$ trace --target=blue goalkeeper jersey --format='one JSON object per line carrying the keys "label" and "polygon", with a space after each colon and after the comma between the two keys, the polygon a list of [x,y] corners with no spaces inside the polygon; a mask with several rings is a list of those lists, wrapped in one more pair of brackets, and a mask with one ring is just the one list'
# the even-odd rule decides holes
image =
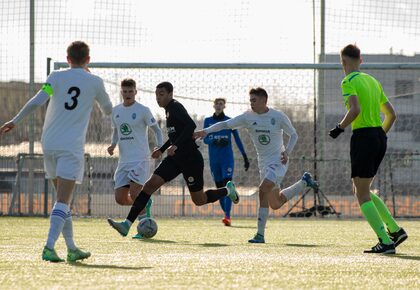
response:
{"label": "blue goalkeeper jersey", "polygon": [[[218,163],[233,162],[233,154],[231,137],[232,133],[238,148],[242,155],[245,155],[245,151],[237,130],[225,129],[220,131],[213,133],[208,134],[204,139],[204,143],[208,145],[210,164]],[[225,116],[223,112],[219,115],[217,117],[214,113],[212,117],[205,118],[204,123],[204,129],[218,122],[225,121],[231,118]]]}

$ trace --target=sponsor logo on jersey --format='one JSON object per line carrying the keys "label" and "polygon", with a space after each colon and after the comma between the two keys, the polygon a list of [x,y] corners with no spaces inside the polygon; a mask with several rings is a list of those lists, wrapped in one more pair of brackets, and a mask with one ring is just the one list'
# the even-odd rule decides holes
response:
{"label": "sponsor logo on jersey", "polygon": [[121,134],[124,135],[130,135],[132,132],[132,130],[129,124],[125,123],[123,123],[122,125],[121,123],[120,130]]}
{"label": "sponsor logo on jersey", "polygon": [[135,120],[136,118],[136,113],[132,113],[132,119]]}
{"label": "sponsor logo on jersey", "polygon": [[270,130],[262,130],[256,129],[255,132],[260,133],[270,133]]}
{"label": "sponsor logo on jersey", "polygon": [[271,140],[270,141],[270,136],[268,135],[263,134],[258,136],[258,141],[261,142],[259,143],[263,145],[267,145],[269,144]]}

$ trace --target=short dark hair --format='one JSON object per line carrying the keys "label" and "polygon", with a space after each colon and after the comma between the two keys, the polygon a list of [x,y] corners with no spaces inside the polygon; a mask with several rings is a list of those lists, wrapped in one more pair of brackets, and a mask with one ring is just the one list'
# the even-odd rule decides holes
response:
{"label": "short dark hair", "polygon": [[341,56],[346,56],[353,59],[360,59],[360,49],[354,44],[350,44],[346,46],[341,50]]}
{"label": "short dark hair", "polygon": [[121,81],[121,87],[131,87],[136,88],[136,83],[134,79],[128,78],[126,78]]}
{"label": "short dark hair", "polygon": [[166,90],[166,92],[171,93],[173,92],[173,85],[169,82],[165,82],[167,81],[159,83],[156,87],[156,89],[162,89],[162,88]]}
{"label": "short dark hair", "polygon": [[255,95],[259,97],[263,97],[267,99],[268,99],[268,95],[265,89],[264,89],[260,87],[256,87],[258,88],[253,88],[249,91],[249,95]]}
{"label": "short dark hair", "polygon": [[85,42],[81,41],[73,41],[67,48],[67,54],[70,59],[72,63],[80,65],[85,63],[87,58],[88,57],[90,53],[90,49],[89,47]]}
{"label": "short dark hair", "polygon": [[214,100],[214,104],[215,104],[220,101],[222,101],[225,105],[226,103],[226,99],[224,98],[217,98]]}

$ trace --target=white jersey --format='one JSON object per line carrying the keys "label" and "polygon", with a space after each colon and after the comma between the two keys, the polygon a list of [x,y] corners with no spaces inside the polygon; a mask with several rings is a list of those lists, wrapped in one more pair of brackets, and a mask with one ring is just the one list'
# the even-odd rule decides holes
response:
{"label": "white jersey", "polygon": [[82,68],[71,68],[52,72],[45,82],[50,88],[50,99],[45,118],[41,140],[44,150],[62,150],[83,153],[87,130],[90,116],[95,100],[100,104],[102,110],[107,114],[111,113],[112,104],[105,90],[103,80],[99,77],[92,74],[86,71]]}
{"label": "white jersey", "polygon": [[148,160],[150,155],[149,145],[147,135],[147,127],[150,126],[156,125],[156,121],[149,108],[137,102],[127,107],[122,104],[120,104],[114,107],[112,113],[112,122],[113,128],[116,128],[118,133],[119,159],[119,163]]}
{"label": "white jersey", "polygon": [[248,111],[236,117],[226,121],[228,127],[232,129],[237,128],[246,128],[252,139],[257,152],[259,164],[260,168],[272,163],[280,163],[281,156],[281,152],[284,151],[283,140],[283,131],[290,136],[297,133],[296,132],[289,119],[285,113],[270,108],[268,112],[262,114],[258,114],[252,111]]}

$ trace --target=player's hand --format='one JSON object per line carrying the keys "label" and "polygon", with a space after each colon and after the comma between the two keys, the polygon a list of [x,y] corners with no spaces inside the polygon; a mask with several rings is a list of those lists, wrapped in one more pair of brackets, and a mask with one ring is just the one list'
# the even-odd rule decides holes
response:
{"label": "player's hand", "polygon": [[248,158],[247,155],[243,155],[244,161],[244,167],[245,171],[249,171],[248,170],[250,166],[250,163]]}
{"label": "player's hand", "polygon": [[167,150],[167,154],[168,156],[172,156],[175,155],[175,151],[177,150],[177,146],[175,145],[171,145]]}
{"label": "player's hand", "polygon": [[288,160],[288,155],[286,151],[282,151],[284,152],[281,152],[281,163],[283,164],[287,164]]}
{"label": "player's hand", "polygon": [[159,148],[155,148],[152,153],[151,156],[153,159],[159,159],[162,155],[162,153]]}
{"label": "player's hand", "polygon": [[335,139],[336,138],[342,133],[344,132],[344,128],[343,130],[340,126],[340,124],[337,124],[335,128],[331,129],[329,132],[329,136],[330,136]]}
{"label": "player's hand", "polygon": [[10,131],[15,127],[15,124],[13,122],[9,121],[10,122],[7,122],[0,127],[0,135],[1,135]]}
{"label": "player's hand", "polygon": [[201,131],[197,131],[193,133],[193,138],[194,140],[198,139],[202,139],[206,137],[207,135],[207,133],[203,130],[199,130]]}
{"label": "player's hand", "polygon": [[114,153],[114,150],[116,146],[114,145],[112,145],[108,147],[107,150],[110,156],[111,154],[111,157]]}

